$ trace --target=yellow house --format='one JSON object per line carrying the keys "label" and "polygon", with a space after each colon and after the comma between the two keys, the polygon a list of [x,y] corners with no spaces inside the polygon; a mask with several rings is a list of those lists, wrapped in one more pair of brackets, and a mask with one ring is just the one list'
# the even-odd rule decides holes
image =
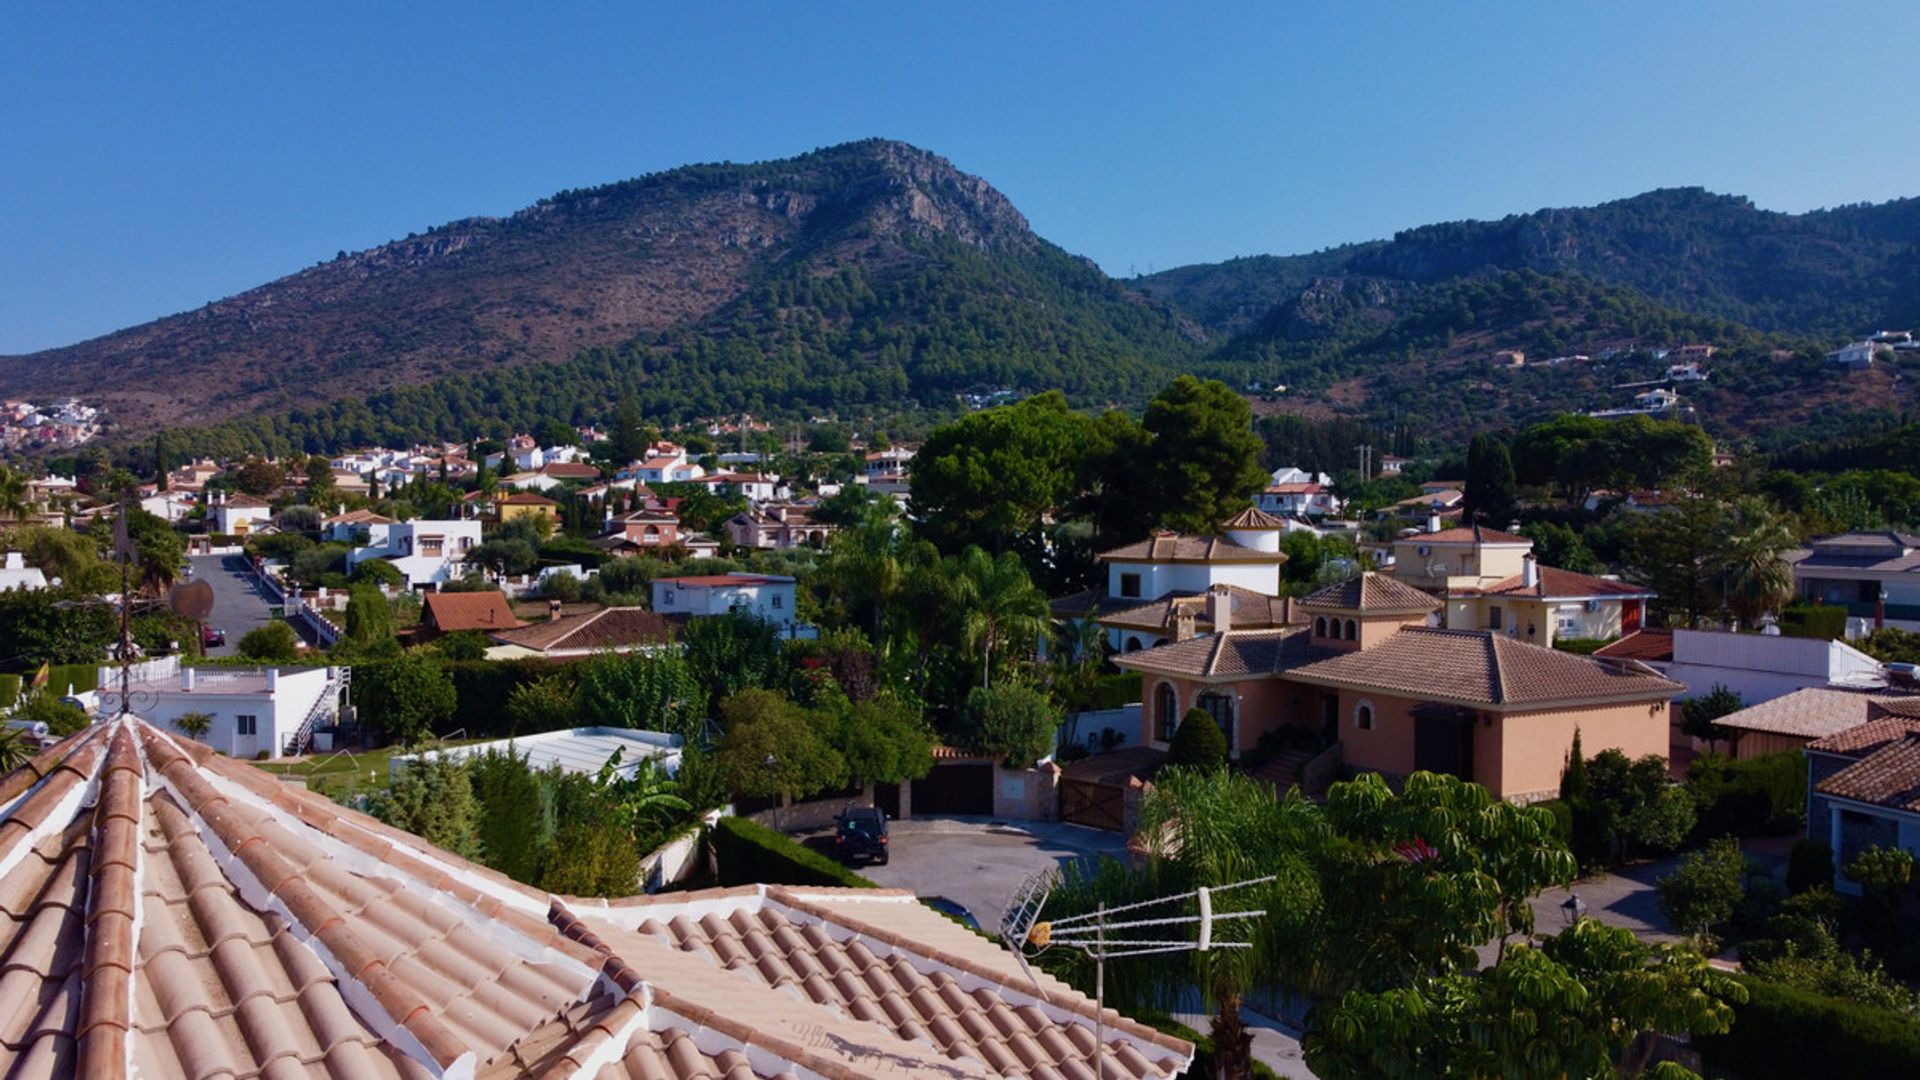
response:
{"label": "yellow house", "polygon": [[1438,622],[1448,629],[1493,630],[1532,644],[1550,647],[1556,639],[1610,639],[1639,630],[1645,623],[1645,605],[1656,594],[1640,586],[1540,565],[1533,555],[1531,539],[1475,525],[1408,535],[1394,542],[1394,578],[1436,596],[1441,602]]}
{"label": "yellow house", "polygon": [[544,517],[550,521],[557,523],[559,519],[559,505],[556,501],[531,492],[518,492],[496,498],[493,503],[496,523],[503,525],[521,517]]}

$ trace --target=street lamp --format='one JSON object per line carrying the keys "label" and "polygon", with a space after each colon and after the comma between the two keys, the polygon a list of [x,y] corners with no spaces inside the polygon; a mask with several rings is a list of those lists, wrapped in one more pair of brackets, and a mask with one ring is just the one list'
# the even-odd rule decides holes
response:
{"label": "street lamp", "polygon": [[1576,894],[1570,894],[1569,898],[1560,905],[1566,927],[1572,927],[1586,914],[1587,906]]}

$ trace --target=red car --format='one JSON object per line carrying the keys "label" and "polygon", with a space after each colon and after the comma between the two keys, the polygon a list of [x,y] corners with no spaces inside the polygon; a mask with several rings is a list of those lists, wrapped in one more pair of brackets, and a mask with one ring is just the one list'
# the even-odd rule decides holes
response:
{"label": "red car", "polygon": [[224,646],[226,642],[226,635],[223,629],[210,626],[204,626],[202,635],[204,647],[210,647]]}

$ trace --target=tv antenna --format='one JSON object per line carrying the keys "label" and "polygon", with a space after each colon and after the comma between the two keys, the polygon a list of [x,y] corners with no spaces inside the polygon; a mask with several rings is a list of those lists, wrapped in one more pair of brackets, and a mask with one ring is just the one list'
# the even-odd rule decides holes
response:
{"label": "tv antenna", "polygon": [[[1079,951],[1095,961],[1095,1077],[1104,1080],[1104,968],[1109,959],[1155,954],[1252,948],[1251,942],[1214,940],[1214,928],[1218,923],[1264,917],[1265,909],[1221,912],[1213,911],[1214,896],[1275,881],[1271,875],[1110,907],[1101,902],[1093,912],[1048,920],[1039,918],[1058,878],[1050,869],[1030,877],[1017,892],[1001,922],[1002,937],[1035,985],[1039,983],[1027,962],[1059,946]],[[1189,915],[1185,904],[1193,900],[1198,910]],[[1110,917],[1123,914],[1131,916],[1115,922]]]}

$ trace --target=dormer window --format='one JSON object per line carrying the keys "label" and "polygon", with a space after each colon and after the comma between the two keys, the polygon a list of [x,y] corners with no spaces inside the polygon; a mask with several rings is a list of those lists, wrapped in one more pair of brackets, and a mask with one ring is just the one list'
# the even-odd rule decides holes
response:
{"label": "dormer window", "polygon": [[1120,585],[1119,592],[1120,596],[1127,598],[1139,598],[1142,594],[1142,576],[1138,573],[1121,573],[1119,580]]}

